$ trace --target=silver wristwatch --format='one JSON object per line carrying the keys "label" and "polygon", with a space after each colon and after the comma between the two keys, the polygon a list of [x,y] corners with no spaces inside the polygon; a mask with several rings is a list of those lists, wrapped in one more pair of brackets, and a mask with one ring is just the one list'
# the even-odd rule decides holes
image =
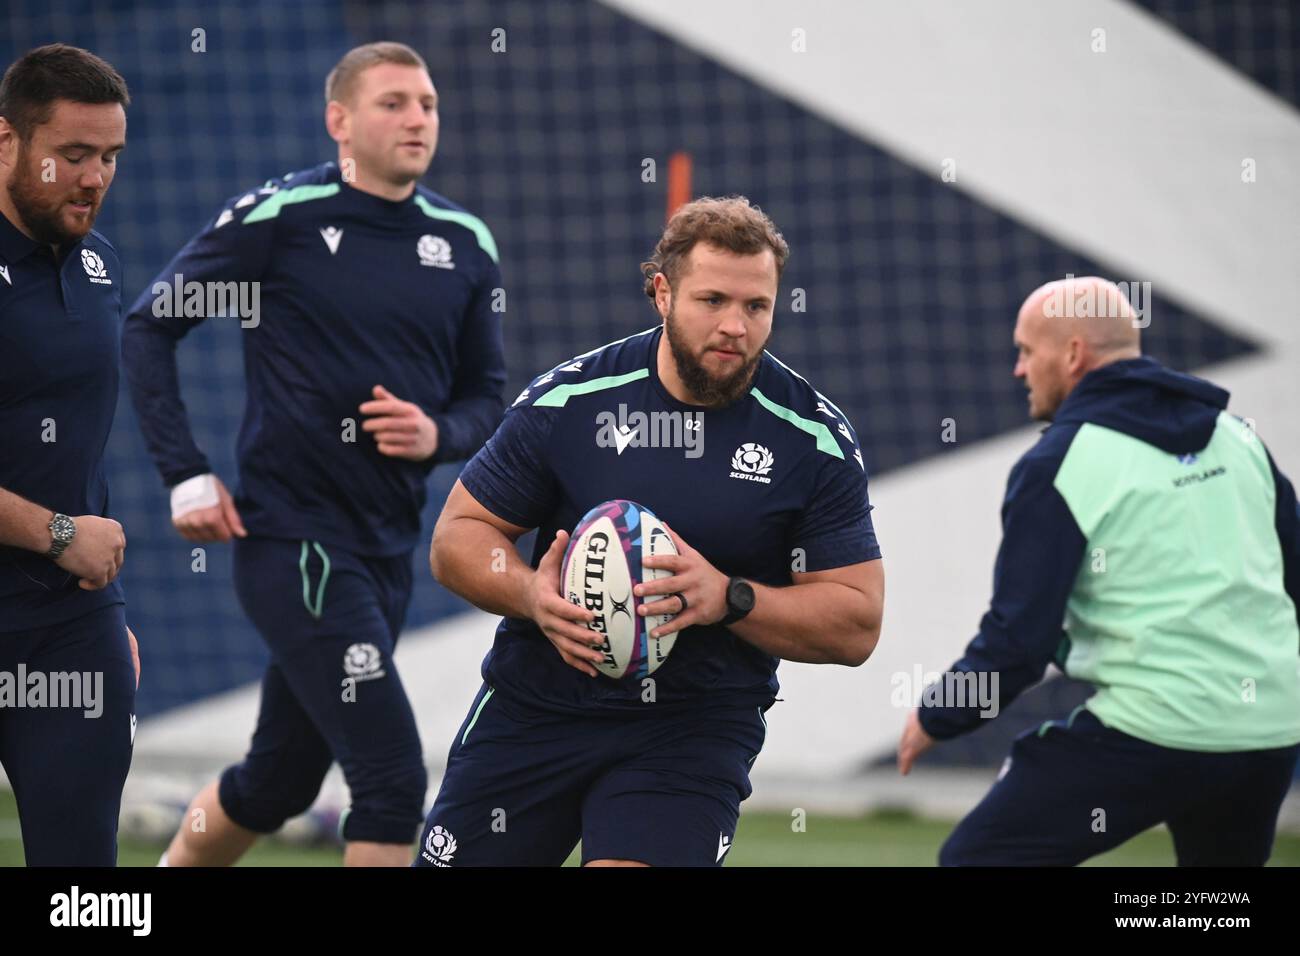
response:
{"label": "silver wristwatch", "polygon": [[59,513],[55,513],[48,526],[52,539],[52,544],[45,556],[52,560],[56,560],[61,556],[72,541],[76,533],[76,526],[74,520],[69,516]]}

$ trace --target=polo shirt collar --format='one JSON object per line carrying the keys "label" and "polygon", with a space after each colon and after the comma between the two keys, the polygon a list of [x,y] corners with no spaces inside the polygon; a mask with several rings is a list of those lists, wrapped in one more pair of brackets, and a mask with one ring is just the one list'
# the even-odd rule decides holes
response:
{"label": "polo shirt collar", "polygon": [[41,244],[25,235],[7,219],[4,214],[0,212],[0,254],[8,263],[16,263],[35,250],[39,248]]}

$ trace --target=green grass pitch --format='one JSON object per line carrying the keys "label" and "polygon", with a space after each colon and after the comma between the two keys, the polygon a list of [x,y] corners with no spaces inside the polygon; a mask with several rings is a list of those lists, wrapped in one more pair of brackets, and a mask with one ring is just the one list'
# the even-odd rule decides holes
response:
{"label": "green grass pitch", "polygon": [[[953,824],[920,818],[904,813],[876,813],[856,819],[808,813],[804,832],[794,832],[790,815],[764,812],[743,812],[735,841],[727,861],[729,866],[933,866],[940,846]],[[245,857],[240,866],[340,866],[343,859],[340,847],[298,847],[264,839]],[[1086,864],[1104,866],[1173,866],[1174,857],[1170,835],[1161,827],[1140,835],[1123,846]],[[16,808],[11,791],[0,789],[0,866],[22,866],[23,860]],[[119,851],[119,866],[153,866],[162,850],[161,845],[123,839]],[[1279,834],[1270,866],[1300,866],[1300,834]],[[576,865],[578,857],[576,850],[567,865]]]}

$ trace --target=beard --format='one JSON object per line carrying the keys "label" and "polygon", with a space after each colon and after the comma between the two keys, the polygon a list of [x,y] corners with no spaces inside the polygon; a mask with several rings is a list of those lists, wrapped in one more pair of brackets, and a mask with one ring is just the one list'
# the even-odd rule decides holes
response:
{"label": "beard", "polygon": [[722,377],[716,376],[703,366],[687,345],[681,329],[675,321],[674,308],[670,308],[666,321],[666,333],[677,373],[687,390],[698,400],[698,404],[708,407],[720,407],[728,405],[740,398],[747,390],[759,363],[770,335],[761,344],[752,358],[744,362],[735,370]]}
{"label": "beard", "polygon": [[[52,204],[46,196],[49,184],[42,183],[29,160],[25,146],[20,146],[13,174],[7,185],[8,194],[23,224],[36,240],[45,244],[62,246],[78,242],[91,231],[99,209],[99,196],[87,196],[63,197]],[[83,228],[70,228],[62,221],[61,212],[63,202],[71,198],[85,199],[92,203]]]}

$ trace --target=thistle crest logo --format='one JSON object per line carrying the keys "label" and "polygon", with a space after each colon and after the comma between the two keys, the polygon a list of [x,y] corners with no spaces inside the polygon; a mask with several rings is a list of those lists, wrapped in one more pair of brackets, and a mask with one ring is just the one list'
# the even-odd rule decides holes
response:
{"label": "thistle crest logo", "polygon": [[91,282],[98,284],[111,285],[111,279],[107,276],[105,266],[101,257],[91,249],[82,249],[81,254],[81,260],[83,267]]}
{"label": "thistle crest logo", "polygon": [[458,847],[455,837],[440,825],[435,825],[426,837],[423,854],[426,860],[440,866],[450,866],[453,857]]}
{"label": "thistle crest logo", "polygon": [[766,477],[771,470],[774,462],[774,455],[764,446],[748,441],[737,448],[731,460],[731,468],[730,477],[745,480],[755,481],[767,484],[771,482],[770,478]]}
{"label": "thistle crest logo", "polygon": [[343,666],[346,674],[357,681],[376,679],[385,676],[382,666],[382,657],[378,648],[373,643],[357,643],[348,647],[343,660]]}

